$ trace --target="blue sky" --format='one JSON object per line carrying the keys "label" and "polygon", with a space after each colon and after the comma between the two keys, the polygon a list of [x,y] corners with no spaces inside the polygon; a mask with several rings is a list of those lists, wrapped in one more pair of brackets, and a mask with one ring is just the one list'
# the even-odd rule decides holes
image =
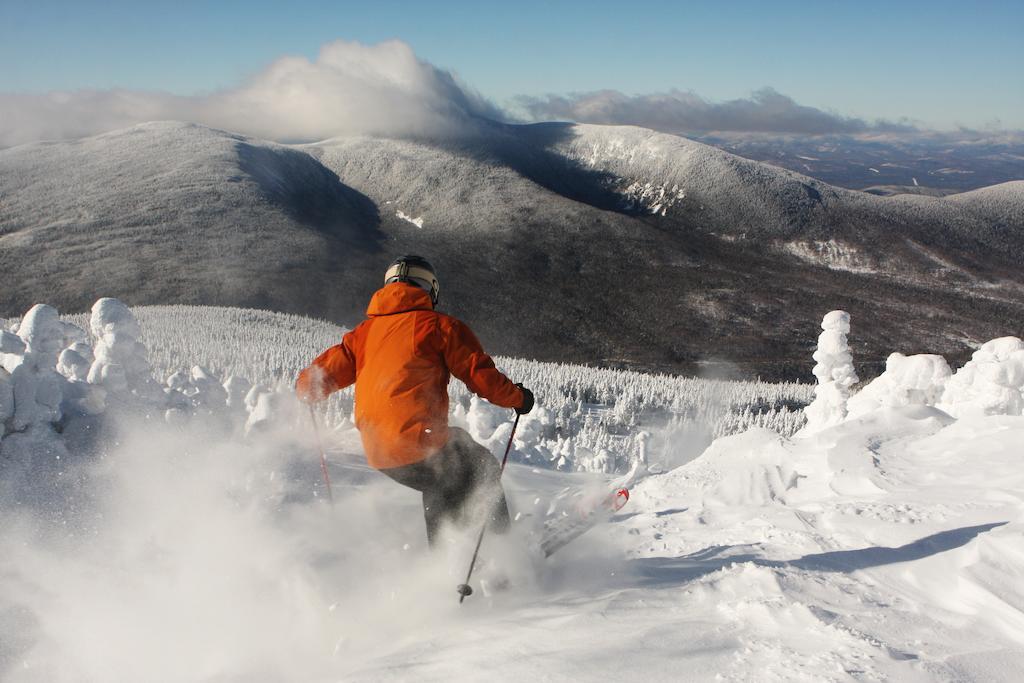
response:
{"label": "blue sky", "polygon": [[236,85],[284,54],[315,57],[321,44],[340,39],[373,43],[396,37],[409,44],[420,58],[457,74],[467,83],[500,104],[513,96],[615,89],[630,95],[688,89],[712,101],[742,98],[768,85],[802,104],[864,119],[909,117],[933,128],[955,126],[1024,128],[1024,2],[823,2],[578,2],[225,2],[48,2],[44,0],[0,0],[0,92],[43,92],[56,89],[123,88],[198,94]]}

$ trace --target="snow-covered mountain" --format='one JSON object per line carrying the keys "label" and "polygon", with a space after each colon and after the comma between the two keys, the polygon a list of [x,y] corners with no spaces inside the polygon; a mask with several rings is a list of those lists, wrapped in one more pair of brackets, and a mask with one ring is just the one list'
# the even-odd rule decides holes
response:
{"label": "snow-covered mountain", "polygon": [[324,300],[329,296],[323,275],[354,264],[346,256],[377,249],[376,209],[371,201],[338,181],[337,177],[301,151],[189,124],[153,123],[77,141],[23,146],[2,151],[0,176],[4,207],[0,211],[0,262],[4,273],[3,315],[22,313],[24,297],[52,301],[64,310],[86,310],[99,293],[117,294],[131,301],[199,303],[233,301],[286,310],[286,302]]}
{"label": "snow-covered mountain", "polygon": [[962,358],[974,341],[1022,331],[1021,262],[1024,251],[1024,183],[1011,183],[951,197],[881,197],[839,188],[686,139],[638,128],[570,125],[485,126],[476,135],[442,142],[351,137],[298,146],[278,145],[189,124],[154,123],[74,142],[27,145],[0,151],[0,266],[8,276],[0,296],[0,315],[15,315],[41,299],[67,310],[83,310],[99,295],[115,295],[131,303],[195,303],[249,306],[316,315],[347,324],[357,320],[386,263],[397,253],[418,251],[432,258],[441,273],[444,308],[471,321],[491,350],[512,355],[690,371],[712,367],[773,377],[803,371],[805,350],[793,342],[815,328],[822,312],[839,306],[874,324],[853,340],[859,356],[879,361],[895,346],[906,351],[926,349]]}

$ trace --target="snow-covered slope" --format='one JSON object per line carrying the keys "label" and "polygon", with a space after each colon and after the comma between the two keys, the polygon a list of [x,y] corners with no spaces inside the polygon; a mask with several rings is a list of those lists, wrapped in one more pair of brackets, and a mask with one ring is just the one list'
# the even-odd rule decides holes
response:
{"label": "snow-covered slope", "polygon": [[[374,138],[335,139],[304,147],[345,180],[369,195],[424,216],[435,230],[510,228],[507,216],[527,213],[527,205],[559,208],[548,192],[598,208],[677,219],[688,228],[775,242],[814,239],[844,239],[853,247],[874,254],[869,238],[882,237],[890,247],[894,237],[941,245],[983,239],[989,247],[1010,248],[1017,254],[1024,245],[1024,202],[1016,182],[969,193],[947,202],[940,197],[890,198],[834,187],[810,177],[740,157],[694,140],[635,127],[557,124],[496,128],[491,135],[443,144]],[[990,222],[995,219],[1015,228],[1015,233],[992,239]]]}
{"label": "snow-covered slope", "polygon": [[1024,223],[1024,181],[1014,181],[949,196],[950,201],[966,206],[975,213],[986,216],[992,223],[994,228],[1019,233],[1021,224]]}
{"label": "snow-covered slope", "polygon": [[[618,191],[637,200],[639,206],[657,215],[685,215],[696,225],[715,232],[742,234],[768,240],[840,239],[868,254],[880,255],[870,241],[882,239],[886,247],[900,246],[895,238],[944,246],[981,241],[989,248],[1010,249],[1017,257],[1024,253],[1024,199],[1018,182],[967,193],[949,202],[940,197],[903,197],[895,199],[839,188],[794,172],[749,160],[689,139],[636,127],[579,125],[569,128],[549,147],[586,168],[607,173],[618,179]],[[999,231],[990,223],[1000,221]],[[524,135],[534,134],[527,126]]]}
{"label": "snow-covered slope", "polygon": [[[684,465],[663,472],[637,458],[632,482],[588,472],[561,472],[513,463],[504,476],[516,522],[510,537],[485,539],[472,597],[460,606],[454,588],[462,580],[476,534],[455,535],[435,554],[426,550],[420,495],[365,467],[356,432],[347,424],[325,433],[335,506],[322,499],[317,447],[307,415],[280,401],[247,436],[211,419],[231,393],[194,369],[175,415],[156,410],[177,393],[151,393],[151,379],[115,367],[146,368],[140,325],[124,306],[107,298],[93,307],[89,336],[63,325],[54,310],[37,306],[0,343],[16,384],[13,419],[32,422],[26,431],[10,431],[5,419],[0,448],[0,679],[14,683],[81,681],[501,680],[892,681],[1017,681],[1024,666],[1024,484],[1019,444],[1024,437],[1024,344],[1018,339],[991,340],[957,374],[909,372],[941,365],[936,357],[894,358],[885,381],[870,393],[878,407],[821,430],[789,437],[758,427],[716,441]],[[321,322],[257,312],[161,307],[139,311],[153,343],[170,330],[208,328],[192,345],[168,334],[161,354],[169,365],[209,364],[249,347],[251,367],[271,372],[296,351],[267,349],[294,335],[296,346],[319,343],[339,331]],[[530,534],[564,489],[604,491],[625,482],[633,488],[628,507],[546,561],[531,554]],[[607,373],[578,367],[541,369],[576,381],[566,389],[581,410],[604,391],[672,409],[678,396],[663,378],[622,374],[619,387],[607,387]],[[79,396],[102,389],[107,411],[89,415],[74,412]],[[526,451],[543,439],[537,425],[524,422],[517,450]],[[88,338],[96,346],[94,368],[82,379],[71,354],[90,355]],[[905,389],[944,383],[941,399],[959,419],[931,405],[941,393]],[[507,436],[509,411],[490,427]],[[510,579],[507,591],[492,590],[500,577]],[[250,334],[252,324],[272,331]]]}
{"label": "snow-covered slope", "polygon": [[[361,268],[360,255],[378,249],[376,207],[307,155],[294,149],[190,124],[160,122],[72,142],[25,145],[0,151],[0,269],[5,274],[0,306],[10,316],[43,298],[67,310],[86,310],[98,296],[119,296],[135,302],[226,303],[286,310],[312,310],[309,302],[317,301],[321,314],[353,313],[359,308],[338,307],[321,275]],[[317,277],[302,277],[303,272],[317,273]]]}

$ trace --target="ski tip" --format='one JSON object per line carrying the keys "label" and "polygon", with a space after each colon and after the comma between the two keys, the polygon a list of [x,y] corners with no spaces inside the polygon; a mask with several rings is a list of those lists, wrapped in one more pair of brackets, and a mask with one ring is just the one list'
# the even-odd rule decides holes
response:
{"label": "ski tip", "polygon": [[614,509],[616,511],[620,510],[628,501],[630,496],[628,488],[621,488],[615,492]]}

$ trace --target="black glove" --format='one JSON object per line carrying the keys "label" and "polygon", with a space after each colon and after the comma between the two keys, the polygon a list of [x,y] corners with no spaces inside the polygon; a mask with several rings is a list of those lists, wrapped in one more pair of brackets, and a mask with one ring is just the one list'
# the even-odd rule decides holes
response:
{"label": "black glove", "polygon": [[523,415],[529,413],[533,408],[535,404],[535,399],[533,394],[530,390],[525,388],[520,382],[515,385],[523,392],[523,402],[521,406],[515,409],[518,415]]}

